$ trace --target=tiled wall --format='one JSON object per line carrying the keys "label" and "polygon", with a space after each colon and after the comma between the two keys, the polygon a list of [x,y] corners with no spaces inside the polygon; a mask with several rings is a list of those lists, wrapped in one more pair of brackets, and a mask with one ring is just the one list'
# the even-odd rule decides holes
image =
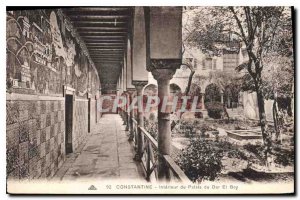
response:
{"label": "tiled wall", "polygon": [[62,164],[65,158],[65,149],[64,136],[65,132],[64,111],[64,100],[41,100],[37,101],[33,100],[18,101],[6,101],[6,117],[7,131],[6,135],[7,153],[7,174],[8,178],[23,179],[30,179],[47,177],[51,177]]}
{"label": "tiled wall", "polygon": [[[51,177],[62,164],[65,159],[65,102],[63,90],[67,88],[71,89],[76,100],[73,105],[73,151],[83,141],[87,134],[88,126],[88,105],[87,96],[94,98],[99,95],[100,82],[98,73],[88,55],[87,51],[72,25],[59,9],[43,9],[39,10],[19,10],[7,12],[6,28],[6,68],[7,72],[6,87],[7,102],[6,106],[7,150],[7,174],[8,178],[25,179]],[[92,131],[95,124],[91,124]],[[91,104],[91,110],[95,109]],[[91,122],[95,121],[91,116]],[[91,112],[93,117],[96,113]]]}
{"label": "tiled wall", "polygon": [[73,142],[73,148],[75,152],[77,148],[82,142],[83,142],[86,137],[88,133],[88,100],[77,100],[74,102],[74,106],[73,125],[73,138],[72,136]]}
{"label": "tiled wall", "polygon": [[97,114],[96,111],[96,102],[95,100],[91,100],[91,109],[90,107],[91,111],[90,110],[91,114],[91,119],[90,117],[91,123],[91,132],[92,132],[94,131],[96,127],[95,128],[96,122],[96,117],[97,119],[96,114]]}

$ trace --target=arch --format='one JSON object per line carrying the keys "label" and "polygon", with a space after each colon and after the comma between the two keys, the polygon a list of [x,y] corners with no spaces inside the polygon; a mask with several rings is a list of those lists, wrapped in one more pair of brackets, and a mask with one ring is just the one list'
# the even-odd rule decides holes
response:
{"label": "arch", "polygon": [[189,93],[190,96],[197,96],[201,95],[202,90],[201,92],[201,86],[199,86],[199,85],[195,83],[191,83],[191,85]]}
{"label": "arch", "polygon": [[149,84],[145,86],[143,91],[143,95],[146,96],[153,96],[157,95],[157,89],[158,89],[157,85],[153,84]]}
{"label": "arch", "polygon": [[194,100],[195,97],[198,97],[197,102],[197,108],[201,107],[202,109],[203,107],[202,103],[202,98],[203,94],[202,93],[201,86],[199,86],[199,85],[195,83],[191,83],[191,85],[190,90],[188,94],[191,98],[192,99]]}
{"label": "arch", "polygon": [[239,94],[240,92],[238,87],[236,87],[232,82],[232,84],[225,86],[224,91],[224,104],[225,104],[227,108],[236,108],[238,106],[239,98]]}
{"label": "arch", "polygon": [[213,101],[221,102],[221,94],[220,89],[216,84],[212,83],[208,85],[207,86],[205,89],[205,97],[204,101],[205,103],[208,102],[215,102]]}
{"label": "arch", "polygon": [[174,94],[177,95],[182,93],[182,91],[180,87],[176,84],[175,83],[171,83],[170,86],[170,94]]}

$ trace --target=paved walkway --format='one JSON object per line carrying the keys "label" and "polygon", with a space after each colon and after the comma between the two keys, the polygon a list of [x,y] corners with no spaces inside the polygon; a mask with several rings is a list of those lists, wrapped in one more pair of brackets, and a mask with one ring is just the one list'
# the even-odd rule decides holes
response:
{"label": "paved walkway", "polygon": [[128,141],[128,134],[125,130],[125,127],[119,115],[115,114],[106,114],[101,119],[95,132],[87,138],[86,142],[84,142],[76,153],[68,154],[65,162],[53,178],[57,180],[98,179],[107,179],[111,180],[120,179],[133,179],[144,180],[141,174],[141,170],[138,164],[133,160],[134,152],[132,145]]}

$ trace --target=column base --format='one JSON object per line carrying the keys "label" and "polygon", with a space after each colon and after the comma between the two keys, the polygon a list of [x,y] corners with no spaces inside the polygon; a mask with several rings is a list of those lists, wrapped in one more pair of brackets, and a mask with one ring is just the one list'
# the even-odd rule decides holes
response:
{"label": "column base", "polygon": [[129,142],[132,142],[134,137],[134,136],[131,132],[128,139]]}
{"label": "column base", "polygon": [[141,162],[142,160],[143,154],[136,153],[133,159],[134,160],[138,162]]}

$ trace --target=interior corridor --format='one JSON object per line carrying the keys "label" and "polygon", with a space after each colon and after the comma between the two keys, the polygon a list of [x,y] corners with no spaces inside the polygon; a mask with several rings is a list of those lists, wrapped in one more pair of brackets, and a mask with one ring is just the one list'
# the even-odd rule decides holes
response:
{"label": "interior corridor", "polygon": [[55,180],[75,180],[82,179],[80,180],[89,179],[108,179],[112,180],[127,179],[144,180],[141,169],[133,159],[134,155],[134,150],[132,145],[128,141],[128,134],[125,130],[125,127],[120,116],[116,114],[107,114],[102,117],[97,125],[96,129],[78,149],[76,152],[67,154],[65,163],[62,166],[57,172],[53,178]]}

